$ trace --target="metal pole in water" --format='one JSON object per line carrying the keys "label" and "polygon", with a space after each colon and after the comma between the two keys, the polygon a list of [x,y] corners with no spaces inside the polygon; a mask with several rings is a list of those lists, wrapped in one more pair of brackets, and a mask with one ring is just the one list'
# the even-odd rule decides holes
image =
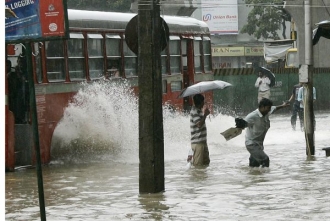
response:
{"label": "metal pole in water", "polygon": [[31,45],[28,41],[25,45],[26,51],[26,56],[27,70],[29,86],[30,104],[30,109],[31,113],[34,143],[36,160],[36,165],[38,184],[39,202],[40,212],[40,216],[42,221],[46,221],[45,205],[44,198],[43,182],[42,173],[41,159],[40,152],[39,138],[38,127],[38,121],[37,117],[36,102],[35,91],[33,75],[32,66],[32,50]]}

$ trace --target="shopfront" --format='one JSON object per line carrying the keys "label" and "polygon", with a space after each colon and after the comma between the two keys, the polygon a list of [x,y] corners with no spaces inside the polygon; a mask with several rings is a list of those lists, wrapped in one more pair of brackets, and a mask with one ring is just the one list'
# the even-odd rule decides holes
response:
{"label": "shopfront", "polygon": [[254,63],[260,66],[264,66],[265,63],[264,58],[264,51],[262,46],[216,46],[212,48],[212,61],[213,69],[228,68],[251,68]]}

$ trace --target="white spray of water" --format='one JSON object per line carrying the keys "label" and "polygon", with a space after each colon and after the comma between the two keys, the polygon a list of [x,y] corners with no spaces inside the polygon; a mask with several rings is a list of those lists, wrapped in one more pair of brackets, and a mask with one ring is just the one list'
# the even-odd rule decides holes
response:
{"label": "white spray of water", "polygon": [[[101,153],[108,159],[127,162],[138,162],[138,150],[139,146],[138,139],[138,101],[136,97],[128,84],[124,82],[105,82],[101,81],[90,84],[85,84],[74,97],[73,101],[66,108],[62,119],[57,126],[54,132],[52,143],[52,159],[55,160],[59,158],[75,159],[91,157]],[[190,146],[190,131],[189,116],[185,115],[180,112],[175,112],[165,105],[163,109],[164,147],[165,161],[178,160],[185,162]],[[221,123],[212,122],[221,116],[212,117],[208,123],[213,123],[210,130],[217,130],[217,139],[210,142],[219,142],[219,139],[223,141],[220,132],[228,128],[226,121],[233,123],[233,118],[228,116],[222,116]]]}
{"label": "white spray of water", "polygon": [[[101,156],[107,160],[111,160],[120,162],[135,163],[139,161],[138,120],[138,101],[127,83],[123,82],[105,82],[101,81],[90,84],[86,84],[75,96],[73,100],[65,110],[64,116],[57,126],[54,133],[52,144],[52,154],[53,160],[65,157],[70,159],[74,158],[80,160],[85,156],[84,161],[88,157],[89,159],[97,156]],[[164,106],[163,110],[164,146],[165,162],[181,160],[184,166],[190,146],[190,131],[189,116],[185,115],[180,112],[174,112],[169,108]],[[208,144],[211,156],[218,155],[224,156],[230,152],[238,152],[245,151],[244,139],[245,131],[239,136],[229,141],[225,140],[220,133],[229,128],[235,126],[234,117],[215,113],[206,121],[208,133]],[[299,142],[304,143],[304,133],[297,131],[292,133],[291,129],[289,116],[271,116],[271,128],[266,137],[265,142],[265,146],[280,144],[289,146]],[[320,133],[320,138],[328,139],[329,130]]]}
{"label": "white spray of water", "polygon": [[52,156],[65,155],[63,156],[78,157],[85,154],[88,155],[98,152],[111,152],[112,154],[126,150],[128,151],[136,146],[138,123],[137,100],[127,82],[111,82],[101,81],[90,84],[85,84],[74,97],[73,101],[68,106],[65,110],[64,115],[62,119],[57,126],[54,133],[52,144]]}

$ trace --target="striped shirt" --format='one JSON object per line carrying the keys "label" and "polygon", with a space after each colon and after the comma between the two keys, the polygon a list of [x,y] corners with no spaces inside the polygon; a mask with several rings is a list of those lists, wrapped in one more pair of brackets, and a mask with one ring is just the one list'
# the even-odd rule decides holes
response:
{"label": "striped shirt", "polygon": [[191,138],[191,142],[192,144],[201,143],[205,143],[207,140],[207,130],[205,122],[201,127],[196,126],[198,125],[196,124],[203,119],[204,115],[201,109],[198,109],[194,106],[193,106],[190,112],[190,120]]}

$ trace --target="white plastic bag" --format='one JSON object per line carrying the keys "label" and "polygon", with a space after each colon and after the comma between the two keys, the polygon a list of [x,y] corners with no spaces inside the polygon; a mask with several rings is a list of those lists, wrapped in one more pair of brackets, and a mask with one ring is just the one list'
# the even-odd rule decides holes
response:
{"label": "white plastic bag", "polygon": [[[191,160],[187,162],[186,166],[185,167],[186,171],[187,170],[191,168],[193,158],[191,158]],[[194,153],[192,149],[190,148],[189,147],[188,156],[193,156],[193,152]]]}

